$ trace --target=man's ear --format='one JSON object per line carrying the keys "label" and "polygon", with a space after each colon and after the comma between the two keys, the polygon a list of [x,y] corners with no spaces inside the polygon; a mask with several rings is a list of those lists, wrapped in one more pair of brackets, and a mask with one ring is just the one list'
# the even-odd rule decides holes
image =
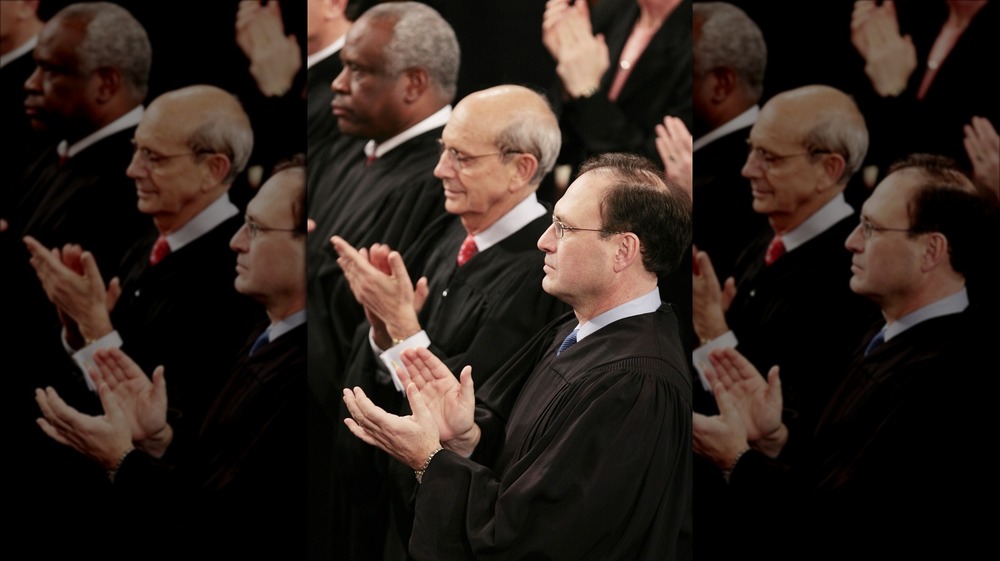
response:
{"label": "man's ear", "polygon": [[514,172],[509,188],[510,192],[515,192],[526,186],[531,184],[531,181],[537,171],[539,163],[534,155],[526,153],[510,154],[514,159]]}
{"label": "man's ear", "polygon": [[943,264],[950,262],[950,245],[945,235],[939,232],[926,233],[927,239],[925,248],[921,258],[921,272],[927,272]]}
{"label": "man's ear", "polygon": [[97,91],[97,102],[102,105],[107,103],[120,91],[123,86],[121,73],[118,69],[112,68],[100,68],[95,73],[98,80]]}
{"label": "man's ear", "polygon": [[638,237],[632,232],[628,232],[620,234],[621,238],[615,256],[614,269],[616,273],[624,271],[638,262],[641,263],[641,243]]}
{"label": "man's ear", "polygon": [[202,191],[207,192],[219,186],[228,173],[231,167],[231,163],[228,157],[220,153],[209,154],[202,156],[207,159],[206,164],[203,169],[207,170],[209,177],[207,181],[203,181]]}
{"label": "man's ear", "polygon": [[720,67],[711,71],[711,75],[716,79],[711,91],[711,101],[717,104],[721,103],[727,99],[731,93],[735,90],[737,82],[737,77],[732,68],[724,67]]}
{"label": "man's ear", "polygon": [[430,80],[428,71],[424,68],[418,67],[407,69],[404,73],[406,82],[404,92],[404,101],[411,104],[416,102],[430,86]]}
{"label": "man's ear", "polygon": [[823,154],[822,171],[823,175],[817,185],[817,191],[822,192],[837,185],[843,174],[847,165],[846,161],[842,155],[837,153]]}

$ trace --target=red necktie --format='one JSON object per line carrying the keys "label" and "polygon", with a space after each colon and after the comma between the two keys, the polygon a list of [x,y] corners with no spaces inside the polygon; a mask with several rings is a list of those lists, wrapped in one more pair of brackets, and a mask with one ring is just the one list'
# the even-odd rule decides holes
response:
{"label": "red necktie", "polygon": [[150,264],[155,266],[157,264],[166,256],[170,253],[170,246],[164,235],[159,236],[154,245],[149,258]]}
{"label": "red necktie", "polygon": [[765,265],[770,265],[773,263],[785,253],[786,249],[784,244],[780,237],[776,235],[771,241],[765,253]]}
{"label": "red necktie", "polygon": [[374,155],[369,155],[366,157],[365,166],[368,167],[375,161],[377,157],[373,154]]}
{"label": "red necktie", "polygon": [[461,247],[456,259],[458,266],[462,266],[478,252],[478,249],[475,243],[474,237],[470,234],[469,234],[462,243]]}

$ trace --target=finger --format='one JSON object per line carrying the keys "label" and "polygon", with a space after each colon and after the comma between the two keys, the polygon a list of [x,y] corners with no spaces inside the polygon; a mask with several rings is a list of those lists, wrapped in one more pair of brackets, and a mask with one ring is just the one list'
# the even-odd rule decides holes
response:
{"label": "finger", "polygon": [[475,393],[474,384],[472,376],[472,369],[471,365],[466,365],[461,372],[459,380],[461,385],[461,398],[464,403],[474,406],[475,402]]}
{"label": "finger", "polygon": [[453,376],[450,371],[439,358],[434,355],[431,351],[425,348],[416,348],[416,354],[423,363],[425,368],[427,369],[432,377],[437,379],[449,376]]}
{"label": "finger", "polygon": [[110,280],[108,287],[106,301],[106,307],[109,312],[113,310],[121,294],[120,278],[116,276]]}
{"label": "finger", "polygon": [[403,261],[402,257],[398,251],[392,251],[388,256],[388,262],[394,277],[396,277],[402,287],[409,289],[413,286],[410,277]]}
{"label": "finger", "polygon": [[768,399],[770,403],[780,409],[782,405],[783,398],[782,391],[782,386],[779,374],[779,367],[776,365],[771,368],[767,376],[768,386]]}
{"label": "finger", "polygon": [[307,233],[310,233],[314,231],[316,227],[316,221],[310,218],[308,219],[307,220]]}
{"label": "finger", "polygon": [[349,417],[344,419],[344,422],[352,434],[359,438],[367,444],[375,446],[379,446],[378,442],[371,436],[352,418]]}
{"label": "finger", "polygon": [[98,393],[101,405],[105,414],[110,421],[116,424],[123,422],[124,414],[118,401],[111,389],[108,385],[101,383],[98,388]]}
{"label": "finger", "polygon": [[72,446],[72,443],[55,427],[44,418],[37,418],[36,422],[46,435],[63,445]]}
{"label": "finger", "polygon": [[355,248],[348,243],[342,238],[334,234],[330,239],[331,244],[340,257],[345,257],[349,259],[356,259],[357,255]]}
{"label": "finger", "polygon": [[156,367],[152,375],[153,397],[155,402],[165,407],[168,401],[165,377],[165,367],[161,365]]}
{"label": "finger", "polygon": [[429,294],[429,282],[426,276],[419,278],[415,287],[413,301],[413,305],[415,312],[419,313],[422,309],[426,301]]}

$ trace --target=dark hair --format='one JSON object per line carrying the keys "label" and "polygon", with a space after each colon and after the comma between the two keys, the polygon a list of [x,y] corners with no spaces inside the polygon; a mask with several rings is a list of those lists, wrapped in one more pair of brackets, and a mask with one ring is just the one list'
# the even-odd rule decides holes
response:
{"label": "dark hair", "polygon": [[272,176],[284,171],[296,169],[302,174],[302,180],[298,186],[296,195],[292,202],[292,213],[296,235],[305,235],[307,230],[306,219],[306,191],[305,187],[306,171],[306,155],[299,153],[280,161],[273,167]]}
{"label": "dark hair", "polygon": [[659,166],[642,156],[620,153],[610,153],[593,157],[581,164],[580,175],[593,171],[609,174],[615,180],[608,188],[600,206],[603,236],[624,232],[634,233],[640,241],[643,264],[646,270],[662,275],[670,273],[677,267],[692,238],[691,205],[690,198],[682,189],[665,178]]}
{"label": "dark hair", "polygon": [[888,174],[903,170],[913,170],[921,174],[922,178],[907,206],[911,236],[932,232],[938,232],[944,235],[948,242],[951,267],[960,274],[967,277],[983,259],[985,244],[989,237],[990,204],[977,191],[972,181],[953,159],[944,156],[929,154],[913,154],[892,164],[889,169]]}

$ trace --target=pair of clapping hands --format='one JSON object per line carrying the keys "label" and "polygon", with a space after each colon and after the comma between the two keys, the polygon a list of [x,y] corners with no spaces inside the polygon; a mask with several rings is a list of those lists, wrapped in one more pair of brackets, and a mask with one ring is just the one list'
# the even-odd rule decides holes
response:
{"label": "pair of clapping hands", "polygon": [[782,401],[781,384],[777,366],[771,368],[766,380],[753,365],[734,348],[712,350],[709,354],[710,368],[706,370],[720,413],[715,416],[706,416],[695,412],[693,423],[693,446],[696,453],[710,460],[725,472],[731,471],[742,454],[752,448],[772,457],[777,457],[787,440],[788,430],[782,422]]}
{"label": "pair of clapping hands", "polygon": [[72,448],[111,471],[118,468],[125,455],[137,448],[157,457],[162,456],[173,437],[172,429],[167,422],[167,397],[163,366],[158,367],[150,379],[131,358],[118,349],[100,349],[93,356],[96,367],[90,370],[90,375],[97,387],[104,414],[100,416],[85,415],[66,403],[53,388],[36,389],[36,400],[43,415],[37,422],[46,434],[58,442]]}
{"label": "pair of clapping hands", "polygon": [[396,371],[405,388],[412,414],[404,417],[390,414],[373,403],[359,387],[343,389],[343,398],[351,416],[344,421],[353,434],[367,443],[381,449],[415,470],[422,469],[433,454],[442,447],[463,456],[470,456],[480,438],[479,427],[474,423],[475,399],[471,366],[465,366],[458,380],[443,362],[426,349],[406,349],[402,354],[403,367]]}

